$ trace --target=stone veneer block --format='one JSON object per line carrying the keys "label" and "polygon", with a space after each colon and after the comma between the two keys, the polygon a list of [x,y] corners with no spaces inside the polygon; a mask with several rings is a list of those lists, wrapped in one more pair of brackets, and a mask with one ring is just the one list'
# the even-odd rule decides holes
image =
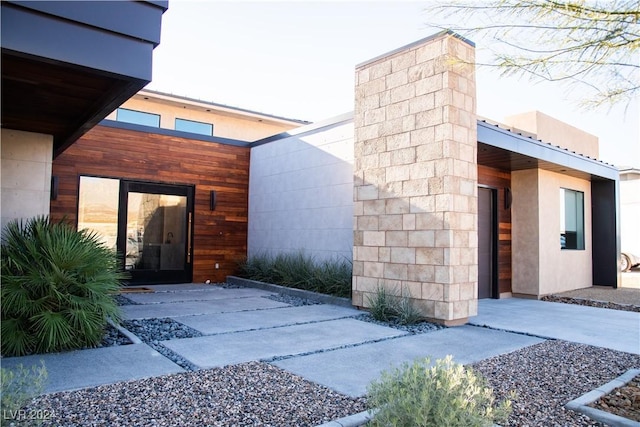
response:
{"label": "stone veneer block", "polygon": [[426,317],[445,324],[462,324],[477,312],[477,130],[475,106],[474,44],[450,32],[442,32],[362,64],[356,68],[356,91],[354,161],[354,260],[353,305],[366,307],[379,286],[391,294],[406,297]]}

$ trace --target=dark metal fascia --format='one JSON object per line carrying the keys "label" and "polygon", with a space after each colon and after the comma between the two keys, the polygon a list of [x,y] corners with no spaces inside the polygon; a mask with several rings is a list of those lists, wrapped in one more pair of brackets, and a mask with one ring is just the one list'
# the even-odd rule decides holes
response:
{"label": "dark metal fascia", "polygon": [[482,121],[478,121],[477,131],[477,138],[478,142],[495,147],[576,170],[587,173],[593,176],[614,180],[618,180],[618,171],[615,167],[568,150],[541,141],[515,134],[496,125],[493,125]]}
{"label": "dark metal fascia", "polygon": [[113,128],[141,132],[151,134],[156,134],[177,137],[185,139],[196,140],[202,141],[242,147],[249,147],[250,142],[233,139],[214,136],[210,136],[169,129],[141,125],[104,119],[98,125]]}
{"label": "dark metal fascia", "polygon": [[328,129],[345,123],[352,122],[354,117],[354,112],[349,112],[323,121],[292,129],[292,130],[251,142],[250,145],[252,148],[272,142],[288,138],[294,136],[303,136],[307,134],[314,133],[320,129]]}

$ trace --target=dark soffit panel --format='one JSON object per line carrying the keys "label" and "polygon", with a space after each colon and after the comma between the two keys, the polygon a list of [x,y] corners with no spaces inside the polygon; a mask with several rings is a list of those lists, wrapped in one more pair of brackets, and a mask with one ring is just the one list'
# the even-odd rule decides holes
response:
{"label": "dark soffit panel", "polygon": [[[166,2],[100,1],[101,17],[91,17],[90,11],[98,4],[94,2],[18,2],[2,1],[1,6],[2,84],[2,127],[7,128],[54,135],[54,158],[116,108],[144,87],[151,79],[152,52],[159,39],[162,13],[166,10]],[[129,21],[125,14],[135,10],[137,29],[122,21]]]}
{"label": "dark soffit panel", "polygon": [[618,180],[618,171],[614,166],[544,142],[520,135],[486,122],[478,121],[478,147],[477,160],[479,165],[488,166],[510,171],[538,168],[567,175],[589,180],[607,179]]}

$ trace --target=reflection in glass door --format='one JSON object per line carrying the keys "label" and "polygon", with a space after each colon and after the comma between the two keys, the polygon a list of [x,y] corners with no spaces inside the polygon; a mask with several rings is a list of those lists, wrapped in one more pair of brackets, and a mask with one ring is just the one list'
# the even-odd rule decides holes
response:
{"label": "reflection in glass door", "polygon": [[129,272],[131,283],[183,283],[192,281],[191,247],[193,200],[193,187],[187,186],[145,183],[106,178],[82,176],[80,180],[78,208],[78,229],[87,229],[95,233],[101,241],[121,254],[124,269]]}
{"label": "reflection in glass door", "polygon": [[122,181],[120,192],[119,230],[118,243],[119,250],[125,254],[124,267],[130,274],[133,282],[141,283],[186,282],[191,280],[191,255],[192,187]]}

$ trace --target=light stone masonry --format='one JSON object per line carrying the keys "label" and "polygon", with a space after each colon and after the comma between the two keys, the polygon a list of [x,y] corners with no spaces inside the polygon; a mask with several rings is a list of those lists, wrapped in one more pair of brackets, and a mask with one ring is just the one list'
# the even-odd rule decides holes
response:
{"label": "light stone masonry", "polygon": [[354,161],[354,260],[353,305],[367,308],[372,297],[382,287],[389,294],[408,299],[426,318],[448,325],[462,324],[477,313],[477,132],[475,104],[475,50],[473,44],[450,32],[442,32],[358,66],[356,70],[356,91]]}

